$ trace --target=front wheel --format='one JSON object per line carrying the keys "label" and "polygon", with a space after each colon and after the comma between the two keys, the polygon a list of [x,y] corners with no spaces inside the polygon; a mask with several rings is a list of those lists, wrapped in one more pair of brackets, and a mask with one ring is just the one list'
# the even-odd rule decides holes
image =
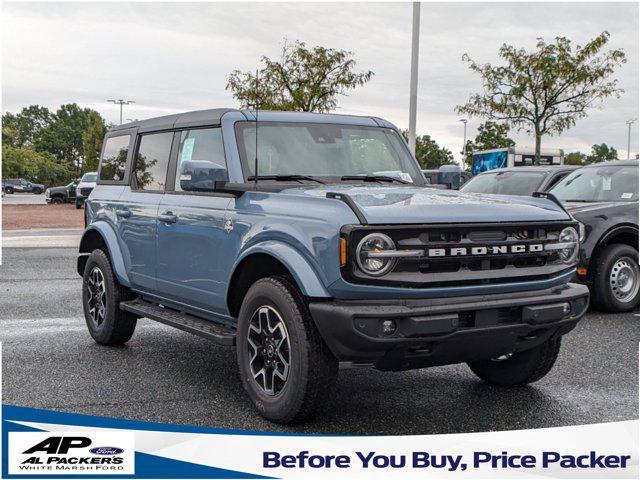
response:
{"label": "front wheel", "polygon": [[279,423],[299,422],[311,418],[329,396],[337,376],[338,362],[323,341],[312,320],[302,297],[295,285],[286,277],[269,277],[257,281],[248,291],[243,301],[238,319],[237,356],[242,383],[253,404],[263,417]]}
{"label": "front wheel", "polygon": [[128,289],[120,285],[114,274],[107,254],[102,250],[97,249],[92,252],[87,260],[84,271],[82,291],[83,295],[83,306],[86,323],[90,334],[97,343],[104,345],[120,345],[126,343],[132,336],[136,327],[137,319],[133,314],[119,309],[120,301],[131,299],[131,294]]}
{"label": "front wheel", "polygon": [[597,255],[595,268],[594,289],[592,297],[593,306],[600,310],[610,312],[624,312],[632,310],[640,304],[640,269],[638,263],[638,250],[626,244],[613,244],[608,246]]}
{"label": "front wheel", "polygon": [[81,209],[82,207],[82,201],[76,200],[75,203],[75,208],[77,209]]}
{"label": "front wheel", "polygon": [[541,379],[551,370],[557,358],[561,343],[561,338],[551,339],[536,347],[525,351],[501,356],[497,358],[467,363],[471,370],[481,379],[489,384],[506,387],[512,387],[523,386]]}

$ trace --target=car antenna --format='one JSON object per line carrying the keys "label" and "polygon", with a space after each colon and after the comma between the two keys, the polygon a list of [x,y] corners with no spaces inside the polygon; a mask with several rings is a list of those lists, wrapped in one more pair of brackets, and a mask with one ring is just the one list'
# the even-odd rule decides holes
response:
{"label": "car antenna", "polygon": [[258,99],[259,75],[259,71],[257,68],[256,73],[256,92],[255,115],[255,123],[256,121],[255,130],[255,148],[254,171],[254,189],[257,190],[258,188]]}

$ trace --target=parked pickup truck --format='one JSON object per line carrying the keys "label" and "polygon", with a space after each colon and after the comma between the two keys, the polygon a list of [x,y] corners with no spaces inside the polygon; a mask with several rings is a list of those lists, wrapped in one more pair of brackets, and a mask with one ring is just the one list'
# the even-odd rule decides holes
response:
{"label": "parked pickup truck", "polygon": [[105,137],[96,187],[86,202],[86,229],[81,239],[77,269],[83,278],[82,295],[87,327],[95,341],[104,345],[124,344],[132,337],[138,318],[145,317],[235,347],[242,384],[256,409],[266,418],[280,423],[307,420],[328,399],[341,362],[369,365],[381,370],[402,370],[465,362],[484,382],[505,387],[526,385],[547,375],[557,358],[562,336],[573,329],[588,307],[588,287],[572,283],[579,250],[578,224],[553,198],[504,198],[429,188],[399,131],[387,121],[372,117],[284,112],[258,112],[216,109],[167,116],[115,127]]}

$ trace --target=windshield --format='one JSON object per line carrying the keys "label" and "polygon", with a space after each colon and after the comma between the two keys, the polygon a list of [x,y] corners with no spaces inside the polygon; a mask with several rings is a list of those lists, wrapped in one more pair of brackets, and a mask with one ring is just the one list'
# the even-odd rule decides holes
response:
{"label": "windshield", "polygon": [[601,167],[590,167],[577,170],[568,176],[549,191],[562,201],[596,202],[603,201],[638,201],[638,166],[603,166]]}
{"label": "windshield", "polygon": [[[300,175],[325,178],[330,181],[339,181],[346,176],[374,176],[391,177],[406,182],[423,184],[424,182],[415,162],[402,138],[392,129],[386,128],[355,126],[351,125],[260,122],[258,132],[258,176],[287,175]],[[239,151],[249,177],[253,175],[256,139],[255,122],[238,122],[236,128]]]}
{"label": "windshield", "polygon": [[81,182],[88,183],[95,183],[97,180],[97,173],[88,173],[84,174],[81,180]]}
{"label": "windshield", "polygon": [[487,173],[476,176],[464,184],[459,190],[466,193],[480,193],[531,196],[538,188],[544,179],[546,173],[542,172],[521,171],[523,172],[507,171],[501,171],[503,172]]}

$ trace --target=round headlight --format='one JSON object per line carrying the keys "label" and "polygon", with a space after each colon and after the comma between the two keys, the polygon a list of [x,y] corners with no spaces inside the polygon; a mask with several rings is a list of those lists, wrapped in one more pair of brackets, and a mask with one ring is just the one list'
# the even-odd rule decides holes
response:
{"label": "round headlight", "polygon": [[384,257],[384,252],[390,252],[396,250],[395,244],[391,238],[386,235],[379,233],[373,233],[364,237],[357,246],[356,255],[357,263],[360,269],[365,273],[372,276],[382,276],[392,269],[396,262],[396,258],[390,257]]}
{"label": "round headlight", "polygon": [[579,248],[579,234],[573,227],[565,227],[560,233],[558,242],[562,244],[573,244],[559,250],[558,249],[559,258],[565,263],[573,263],[576,259]]}

